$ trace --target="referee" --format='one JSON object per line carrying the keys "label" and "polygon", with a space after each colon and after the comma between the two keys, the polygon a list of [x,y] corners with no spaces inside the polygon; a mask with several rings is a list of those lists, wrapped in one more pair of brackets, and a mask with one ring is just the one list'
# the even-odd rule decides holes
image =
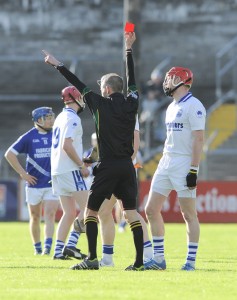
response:
{"label": "referee", "polygon": [[135,262],[124,270],[143,271],[143,232],[136,208],[137,186],[135,170],[132,161],[134,131],[139,102],[139,96],[135,82],[133,58],[132,55],[132,46],[136,38],[134,32],[125,33],[126,66],[127,88],[127,98],[123,94],[123,80],[119,75],[112,73],[104,75],[99,82],[101,91],[101,95],[94,93],[60,62],[47,52],[43,51],[45,55],[45,62],[53,66],[73,85],[80,91],[92,114],[95,124],[98,143],[99,157],[99,162],[94,171],[95,176],[92,184],[85,214],[86,233],[88,242],[88,257],[81,263],[70,268],[76,270],[91,269],[95,270],[99,269],[99,263],[97,258],[98,212],[104,200],[111,198],[113,193],[117,199],[122,199],[126,219],[128,220],[132,231],[136,253]]}

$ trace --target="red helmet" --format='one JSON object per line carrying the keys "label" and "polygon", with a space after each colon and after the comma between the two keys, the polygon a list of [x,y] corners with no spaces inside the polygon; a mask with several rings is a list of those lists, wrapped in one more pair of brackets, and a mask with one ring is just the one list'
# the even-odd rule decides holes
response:
{"label": "red helmet", "polygon": [[64,88],[61,93],[62,95],[62,99],[65,105],[71,103],[76,102],[81,109],[82,111],[85,107],[85,104],[81,96],[81,93],[73,86],[69,86],[65,88]]}
{"label": "red helmet", "polygon": [[167,72],[166,76],[174,77],[173,76],[179,77],[184,85],[189,85],[191,87],[193,80],[193,74],[191,70],[187,68],[179,67],[173,67]]}
{"label": "red helmet", "polygon": [[[181,67],[172,67],[166,74],[165,79],[163,85],[165,94],[169,96],[170,95],[179,87],[183,85],[189,86],[189,88],[190,88],[193,82],[193,74],[191,70],[187,68]],[[175,88],[171,90],[165,86],[167,82],[169,78],[170,79],[172,80],[172,84]],[[177,77],[181,79],[180,80],[177,85],[176,83],[175,85],[174,81]]]}

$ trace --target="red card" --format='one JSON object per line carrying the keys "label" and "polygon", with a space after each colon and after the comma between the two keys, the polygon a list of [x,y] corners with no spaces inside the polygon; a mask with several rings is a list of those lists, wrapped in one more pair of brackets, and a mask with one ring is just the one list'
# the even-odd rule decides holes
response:
{"label": "red card", "polygon": [[125,27],[124,31],[125,29],[125,32],[134,32],[135,25],[132,23],[126,22]]}

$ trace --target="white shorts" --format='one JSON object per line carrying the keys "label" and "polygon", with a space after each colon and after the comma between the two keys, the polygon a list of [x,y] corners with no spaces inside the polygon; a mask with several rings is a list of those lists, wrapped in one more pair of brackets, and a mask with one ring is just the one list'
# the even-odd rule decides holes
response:
{"label": "white shorts", "polygon": [[52,183],[53,193],[58,196],[72,196],[72,193],[77,191],[81,191],[88,190],[87,186],[79,170],[75,170],[75,171],[68,172],[63,174],[55,175],[52,176]]}
{"label": "white shorts", "polygon": [[183,156],[171,154],[163,154],[163,155],[159,163],[156,171],[153,177],[151,184],[151,191],[161,194],[167,197],[172,190],[176,190],[178,197],[189,198],[196,198],[196,189],[190,190],[187,188],[186,177],[190,169],[191,161],[191,157],[187,156]]}
{"label": "white shorts", "polygon": [[51,187],[49,188],[31,188],[27,187],[25,188],[26,194],[26,202],[31,205],[36,205],[42,202],[43,201],[47,201],[51,200],[58,201],[59,199],[58,197],[54,195]]}
{"label": "white shorts", "polygon": [[95,176],[89,176],[85,178],[84,179],[85,183],[88,189],[89,191],[92,184],[94,177]]}

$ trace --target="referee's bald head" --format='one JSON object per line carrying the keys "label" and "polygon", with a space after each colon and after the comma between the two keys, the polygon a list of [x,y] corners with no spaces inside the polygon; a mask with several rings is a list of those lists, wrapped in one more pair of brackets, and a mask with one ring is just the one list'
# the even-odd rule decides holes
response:
{"label": "referee's bald head", "polygon": [[103,76],[102,75],[101,82],[101,86],[110,86],[113,91],[116,92],[122,93],[123,91],[123,79],[118,74],[114,73],[110,73]]}

